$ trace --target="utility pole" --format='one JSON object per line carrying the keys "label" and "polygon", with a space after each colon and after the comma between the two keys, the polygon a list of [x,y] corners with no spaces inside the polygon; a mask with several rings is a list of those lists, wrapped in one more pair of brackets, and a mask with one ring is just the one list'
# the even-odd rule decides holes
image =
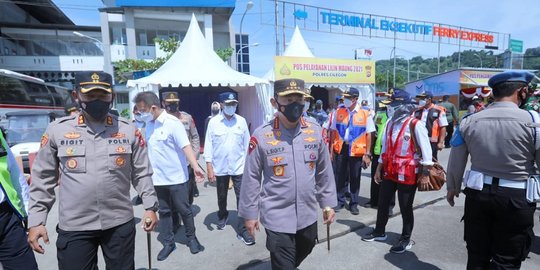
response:
{"label": "utility pole", "polygon": [[398,32],[394,32],[394,43],[393,52],[394,56],[393,71],[393,88],[397,87],[396,86],[396,33]]}

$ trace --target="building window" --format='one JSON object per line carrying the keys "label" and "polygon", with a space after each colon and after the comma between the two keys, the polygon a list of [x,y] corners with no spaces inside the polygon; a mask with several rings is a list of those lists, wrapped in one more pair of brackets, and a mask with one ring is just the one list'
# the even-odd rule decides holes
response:
{"label": "building window", "polygon": [[241,38],[239,34],[236,34],[235,37],[236,44],[235,45],[235,49],[237,64],[237,71],[247,74],[250,74],[249,53],[249,37],[247,34],[243,34]]}

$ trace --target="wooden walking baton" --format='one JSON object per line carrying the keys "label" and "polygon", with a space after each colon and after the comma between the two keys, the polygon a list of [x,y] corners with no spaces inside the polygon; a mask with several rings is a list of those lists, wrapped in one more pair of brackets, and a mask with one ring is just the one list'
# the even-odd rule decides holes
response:
{"label": "wooden walking baton", "polygon": [[[330,251],[330,223],[328,223],[326,224],[327,232],[327,247],[329,253]],[[328,218],[329,213],[331,210],[331,208],[327,207],[323,209],[323,217],[326,221]]]}
{"label": "wooden walking baton", "polygon": [[[147,233],[147,240],[148,258],[148,270],[152,270],[151,261],[151,233],[149,230]],[[145,220],[145,223],[146,227],[150,226],[152,222],[151,218],[147,217]]]}

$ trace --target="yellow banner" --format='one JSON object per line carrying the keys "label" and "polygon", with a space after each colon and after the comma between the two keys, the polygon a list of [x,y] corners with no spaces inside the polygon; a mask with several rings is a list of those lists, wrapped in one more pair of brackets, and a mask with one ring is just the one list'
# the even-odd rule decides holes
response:
{"label": "yellow banner", "polygon": [[332,83],[355,84],[375,84],[375,62],[368,60],[356,60],[336,59],[320,58],[298,57],[292,57],[275,56],[275,80],[293,78],[301,79],[308,83]]}
{"label": "yellow banner", "polygon": [[488,86],[488,80],[494,75],[500,73],[499,71],[487,71],[467,70],[463,70],[461,74],[460,83],[464,84],[473,85],[484,86]]}

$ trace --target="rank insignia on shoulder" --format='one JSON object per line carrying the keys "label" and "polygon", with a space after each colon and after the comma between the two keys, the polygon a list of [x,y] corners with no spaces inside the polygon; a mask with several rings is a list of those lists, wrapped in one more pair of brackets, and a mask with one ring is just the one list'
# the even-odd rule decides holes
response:
{"label": "rank insignia on shoulder", "polygon": [[77,166],[78,164],[76,159],[72,158],[68,160],[67,159],[66,165],[69,169],[73,169],[77,168]]}
{"label": "rank insignia on shoulder", "polygon": [[111,116],[107,116],[106,120],[106,124],[110,126],[113,125],[113,118]]}
{"label": "rank insignia on shoulder", "polygon": [[125,136],[125,134],[124,133],[116,132],[117,133],[113,133],[111,136],[111,138],[118,138],[116,139],[124,138]]}
{"label": "rank insignia on shoulder", "polygon": [[43,134],[41,140],[41,144],[40,142],[41,146],[39,147],[41,147],[45,146],[48,142],[48,136],[47,134]]}
{"label": "rank insignia on shoulder", "polygon": [[274,140],[272,141],[268,141],[267,144],[269,144],[273,146],[275,146],[281,142],[278,140]]}
{"label": "rank insignia on shoulder", "polygon": [[145,141],[140,130],[137,129],[135,132],[135,136],[137,137],[139,141],[139,145],[140,147],[144,147],[145,145]]}
{"label": "rank insignia on shoulder", "polygon": [[126,163],[126,161],[124,157],[119,156],[119,158],[118,156],[115,160],[115,164],[116,162],[117,167],[124,167]]}
{"label": "rank insignia on shoulder", "polygon": [[284,174],[284,166],[282,165],[278,165],[280,166],[275,166],[273,167],[273,171],[275,176],[283,176]]}
{"label": "rank insignia on shoulder", "polygon": [[64,137],[68,139],[76,139],[81,137],[81,134],[76,132],[69,132],[65,134],[64,133]]}
{"label": "rank insignia on shoulder", "polygon": [[82,125],[85,124],[84,116],[83,115],[79,115],[78,119],[77,123],[78,121],[78,125]]}
{"label": "rank insignia on shoulder", "polygon": [[274,133],[272,132],[268,132],[264,134],[264,137],[267,138],[273,138],[274,137]]}
{"label": "rank insignia on shoulder", "polygon": [[256,147],[258,143],[257,139],[253,136],[250,138],[248,150],[248,154],[251,154],[252,152]]}
{"label": "rank insignia on shoulder", "polygon": [[308,137],[304,139],[304,141],[312,143],[312,142],[316,141],[316,139],[312,137]]}

